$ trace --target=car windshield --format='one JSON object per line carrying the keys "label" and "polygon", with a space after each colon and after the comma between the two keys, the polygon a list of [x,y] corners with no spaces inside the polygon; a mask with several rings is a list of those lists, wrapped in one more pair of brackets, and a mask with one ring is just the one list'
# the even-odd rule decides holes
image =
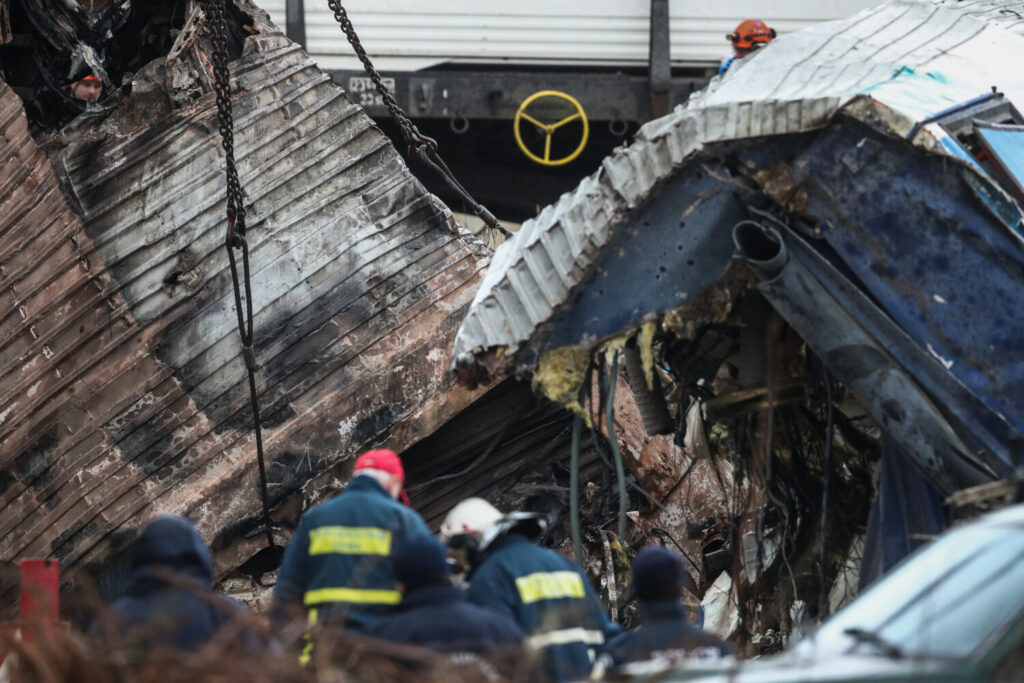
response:
{"label": "car windshield", "polygon": [[839,651],[874,652],[881,655],[951,659],[968,657],[1024,607],[1024,527],[994,525],[986,527],[967,527],[949,532],[904,562],[822,626],[813,637],[801,643],[801,647]]}

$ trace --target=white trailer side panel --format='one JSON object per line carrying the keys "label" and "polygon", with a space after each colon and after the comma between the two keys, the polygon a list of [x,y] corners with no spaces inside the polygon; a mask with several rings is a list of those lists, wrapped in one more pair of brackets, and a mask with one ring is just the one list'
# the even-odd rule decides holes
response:
{"label": "white trailer side panel", "polygon": [[[443,63],[503,63],[527,65],[642,65],[647,64],[650,0],[519,0],[499,2],[492,0],[349,0],[343,2],[367,51],[380,70],[416,70]],[[744,17],[762,18],[782,35],[822,21],[844,18],[879,2],[872,0],[670,0],[672,61],[676,65],[713,64],[731,53],[724,36]],[[323,69],[361,69],[324,0],[305,0],[307,48]],[[257,0],[279,26],[285,27],[285,0]]]}

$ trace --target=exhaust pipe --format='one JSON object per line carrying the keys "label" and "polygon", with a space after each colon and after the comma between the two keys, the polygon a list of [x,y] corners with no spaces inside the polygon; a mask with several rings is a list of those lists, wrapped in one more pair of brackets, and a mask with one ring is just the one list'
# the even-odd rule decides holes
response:
{"label": "exhaust pipe", "polygon": [[762,280],[771,279],[779,274],[788,261],[789,256],[780,233],[775,229],[750,220],[745,220],[734,226],[732,234],[735,247],[757,277]]}

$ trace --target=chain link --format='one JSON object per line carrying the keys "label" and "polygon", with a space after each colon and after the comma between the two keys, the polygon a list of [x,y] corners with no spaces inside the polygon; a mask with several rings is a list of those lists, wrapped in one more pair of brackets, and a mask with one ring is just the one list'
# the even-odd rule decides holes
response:
{"label": "chain link", "polygon": [[452,191],[490,228],[499,231],[507,237],[512,234],[502,226],[488,209],[476,201],[455,176],[439,155],[437,141],[420,133],[410,118],[406,115],[374,66],[363,46],[346,11],[339,0],[327,0],[328,5],[360,62],[373,83],[383,102],[398,125],[409,150],[409,155],[414,155],[435,172],[447,186]]}
{"label": "chain link", "polygon": [[[212,55],[217,112],[222,145],[225,153],[227,216],[227,229],[225,241],[232,279],[238,328],[242,343],[243,359],[247,370],[260,481],[260,491],[263,519],[269,548],[276,548],[272,533],[259,402],[255,376],[257,366],[253,345],[253,307],[248,244],[245,238],[245,214],[244,201],[234,157],[233,115],[230,94],[230,77],[227,47],[227,27],[225,17],[225,0],[200,0],[207,15],[213,48]],[[241,279],[235,249],[240,250],[242,259]],[[243,287],[244,291],[244,314],[243,309]]]}

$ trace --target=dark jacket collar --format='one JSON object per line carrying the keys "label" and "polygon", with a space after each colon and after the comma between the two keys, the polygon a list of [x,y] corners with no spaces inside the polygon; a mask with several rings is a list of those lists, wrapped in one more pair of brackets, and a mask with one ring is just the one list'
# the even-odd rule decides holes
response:
{"label": "dark jacket collar", "polygon": [[480,566],[481,566],[494,554],[503,548],[526,544],[528,545],[533,544],[531,540],[522,534],[514,532],[510,532],[496,539],[485,549],[481,552],[473,562],[471,567],[467,575],[467,579],[470,579]]}
{"label": "dark jacket collar", "polygon": [[484,551],[484,557],[506,547],[525,544],[533,544],[529,538],[522,534],[514,532],[510,532],[494,540]]}
{"label": "dark jacket collar", "polygon": [[465,591],[448,583],[435,583],[408,590],[403,596],[401,604],[402,609],[411,609],[427,605],[440,604],[447,604],[466,600]]}
{"label": "dark jacket collar", "polygon": [[361,475],[356,474],[346,486],[345,491],[376,493],[389,499],[394,500],[393,498],[382,485],[371,476]]}
{"label": "dark jacket collar", "polygon": [[663,601],[647,601],[638,603],[642,622],[671,619],[672,620],[681,620],[686,621],[686,615],[683,605],[677,600],[667,600]]}

